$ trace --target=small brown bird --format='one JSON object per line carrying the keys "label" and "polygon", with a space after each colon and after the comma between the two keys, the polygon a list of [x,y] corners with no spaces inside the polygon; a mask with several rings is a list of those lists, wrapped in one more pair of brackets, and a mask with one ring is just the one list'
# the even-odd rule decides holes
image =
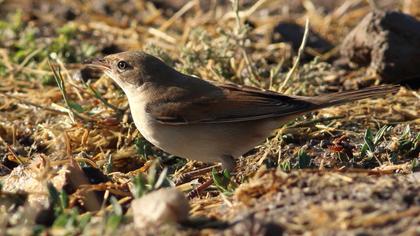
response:
{"label": "small brown bird", "polygon": [[157,58],[142,52],[133,51],[114,54],[93,61],[89,65],[101,69],[121,87],[127,96],[135,125],[147,140],[164,151],[181,157],[204,162],[221,162],[223,167],[229,170],[233,169],[235,165],[235,158],[239,157],[267,138],[273,131],[292,119],[308,112],[361,99],[380,96],[398,91],[398,86],[378,86],[355,91],[333,93],[314,97],[294,96],[285,95],[270,91],[262,91],[256,88],[227,84],[217,84],[180,73]]}

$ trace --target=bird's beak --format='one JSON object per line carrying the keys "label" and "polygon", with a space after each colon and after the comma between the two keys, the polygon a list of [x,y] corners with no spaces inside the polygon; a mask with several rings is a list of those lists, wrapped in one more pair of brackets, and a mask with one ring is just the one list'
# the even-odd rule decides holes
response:
{"label": "bird's beak", "polygon": [[106,59],[102,58],[97,58],[95,59],[89,60],[84,62],[85,65],[90,67],[99,69],[103,71],[110,70],[111,70],[111,68],[110,64]]}

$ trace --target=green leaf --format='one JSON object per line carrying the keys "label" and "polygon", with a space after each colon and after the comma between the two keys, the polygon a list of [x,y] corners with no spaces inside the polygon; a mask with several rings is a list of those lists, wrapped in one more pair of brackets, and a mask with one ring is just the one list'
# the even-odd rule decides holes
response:
{"label": "green leaf", "polygon": [[34,236],[35,235],[47,235],[45,234],[41,234],[45,231],[43,230],[46,230],[46,226],[37,224],[38,225],[33,226],[32,231]]}
{"label": "green leaf", "polygon": [[79,104],[70,100],[68,102],[69,107],[79,113],[83,113],[84,111],[83,107]]}
{"label": "green leaf", "polygon": [[121,216],[123,215],[123,211],[121,206],[118,201],[114,196],[111,196],[110,200],[113,207],[113,210],[115,214]]}
{"label": "green leaf", "polygon": [[281,162],[279,166],[281,170],[286,171],[284,172],[289,172],[291,169],[291,164],[290,160],[286,160],[282,162]]}
{"label": "green leaf", "polygon": [[64,228],[67,224],[70,218],[68,214],[62,213],[64,214],[60,214],[55,220],[53,224],[53,227],[57,227]]}
{"label": "green leaf", "polygon": [[106,235],[109,235],[117,229],[121,222],[123,218],[123,216],[122,215],[112,214],[110,215],[109,215],[107,219],[106,226],[107,231]]}
{"label": "green leaf", "polygon": [[368,148],[371,152],[374,152],[375,148],[375,146],[373,140],[373,136],[371,131],[369,127],[365,132],[364,141]]}
{"label": "green leaf", "polygon": [[226,169],[224,169],[222,173],[224,177],[225,178],[229,180],[230,180],[231,176],[229,171]]}
{"label": "green leaf", "polygon": [[170,186],[170,182],[168,180],[167,176],[168,172],[168,168],[166,167],[165,167],[160,174],[156,182],[154,183],[153,188],[156,189],[160,188],[161,187],[168,187]]}
{"label": "green leaf", "polygon": [[382,138],[385,133],[386,132],[392,127],[388,126],[384,125],[386,126],[384,126],[378,130],[378,131],[373,139],[373,143],[376,147],[379,143],[379,142]]}
{"label": "green leaf", "polygon": [[63,189],[60,193],[59,198],[60,196],[60,203],[61,207],[63,210],[67,208],[68,207],[69,197],[68,199],[68,195]]}
{"label": "green leaf", "polygon": [[23,49],[22,49],[18,51],[13,55],[13,61],[17,63],[21,63],[24,59],[29,53],[27,50]]}
{"label": "green leaf", "polygon": [[56,214],[61,214],[63,211],[63,209],[60,203],[60,194],[54,186],[53,184],[49,183],[48,182],[47,187],[49,195],[50,201],[53,207]]}
{"label": "green leaf", "polygon": [[89,212],[88,212],[80,216],[79,217],[79,228],[84,229],[90,221],[92,217],[91,213]]}
{"label": "green leaf", "polygon": [[411,162],[411,167],[413,172],[418,171],[418,170],[420,167],[420,163],[417,159],[413,159]]}
{"label": "green leaf", "polygon": [[142,173],[140,173],[140,174],[134,177],[133,182],[134,186],[133,191],[134,189],[133,194],[135,198],[139,198],[143,196],[146,192],[147,193],[146,181]]}
{"label": "green leaf", "polygon": [[310,166],[311,161],[311,157],[308,155],[307,154],[305,150],[301,149],[300,148],[298,155],[298,165],[300,169],[307,168],[311,167]]}
{"label": "green leaf", "polygon": [[147,140],[141,137],[137,138],[136,138],[134,142],[138,154],[143,156],[144,160],[146,160],[147,162],[149,154],[152,153],[152,149],[150,143],[147,142]]}
{"label": "green leaf", "polygon": [[400,137],[400,140],[405,139],[409,139],[410,135],[411,131],[410,133],[411,130],[409,125],[407,125],[405,129],[404,130],[404,131]]}
{"label": "green leaf", "polygon": [[20,30],[22,28],[23,24],[22,10],[20,9],[18,9],[11,17],[11,23],[12,29],[16,32]]}
{"label": "green leaf", "polygon": [[230,194],[229,193],[233,192],[229,190],[230,176],[229,172],[227,170],[223,170],[223,171],[224,172],[220,173],[214,168],[213,168],[211,173],[213,181],[216,187],[220,189],[222,192]]}
{"label": "green leaf", "polygon": [[42,85],[47,85],[51,86],[55,85],[55,81],[53,76],[49,75],[45,75],[41,78],[42,82]]}
{"label": "green leaf", "polygon": [[398,160],[398,156],[397,153],[393,152],[391,154],[390,161],[391,159],[391,163],[396,164],[397,164]]}
{"label": "green leaf", "polygon": [[152,186],[156,183],[157,177],[156,179],[157,175],[157,162],[155,159],[152,164],[150,168],[149,167],[149,172],[147,176],[147,185]]}
{"label": "green leaf", "polygon": [[73,37],[77,30],[76,26],[74,24],[70,23],[69,23],[57,29],[57,32],[61,35],[65,36],[66,38]]}
{"label": "green leaf", "polygon": [[361,149],[361,154],[360,155],[362,158],[366,156],[368,150],[368,146],[365,142],[365,145],[364,143]]}

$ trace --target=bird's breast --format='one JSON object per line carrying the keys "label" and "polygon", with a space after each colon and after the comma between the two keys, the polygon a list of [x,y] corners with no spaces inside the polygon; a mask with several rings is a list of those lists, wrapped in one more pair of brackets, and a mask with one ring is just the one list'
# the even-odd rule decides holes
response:
{"label": "bird's breast", "polygon": [[142,101],[130,101],[129,99],[131,113],[135,124],[137,128],[140,132],[143,137],[151,143],[161,149],[175,155],[179,155],[179,152],[177,150],[180,146],[176,137],[178,133],[173,127],[169,126],[165,126],[156,121],[146,110],[146,103]]}
{"label": "bird's breast", "polygon": [[134,103],[134,104],[130,102],[130,108],[133,119],[136,126],[144,138],[148,139],[147,140],[155,145],[158,141],[155,137],[156,130],[155,125],[156,127],[156,123],[147,113],[145,107],[146,107],[144,103],[140,102],[138,103]]}

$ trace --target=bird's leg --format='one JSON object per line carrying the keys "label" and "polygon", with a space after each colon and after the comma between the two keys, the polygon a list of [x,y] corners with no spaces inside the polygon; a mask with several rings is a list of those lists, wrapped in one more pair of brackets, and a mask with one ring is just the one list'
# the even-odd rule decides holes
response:
{"label": "bird's leg", "polygon": [[[208,180],[202,184],[197,187],[187,194],[187,198],[190,199],[191,199],[199,195],[212,184],[214,183],[213,178],[209,179],[211,180]],[[229,171],[233,171],[236,164],[234,159],[232,156],[228,155],[225,155],[221,157],[221,161],[223,169],[222,169],[221,173],[223,173],[224,168],[225,169]],[[212,167],[202,168],[209,172],[210,171],[216,166],[210,166]],[[201,171],[202,169],[198,170],[196,171]]]}
{"label": "bird's leg", "polygon": [[223,155],[220,159],[222,164],[222,168],[228,170],[229,172],[233,172],[235,168],[236,164],[235,159],[230,155]]}
{"label": "bird's leg", "polygon": [[196,177],[200,175],[205,174],[211,171],[212,171],[213,168],[216,168],[220,166],[219,164],[217,165],[215,165],[195,170],[182,174],[174,181],[176,185],[182,184],[190,181]]}

